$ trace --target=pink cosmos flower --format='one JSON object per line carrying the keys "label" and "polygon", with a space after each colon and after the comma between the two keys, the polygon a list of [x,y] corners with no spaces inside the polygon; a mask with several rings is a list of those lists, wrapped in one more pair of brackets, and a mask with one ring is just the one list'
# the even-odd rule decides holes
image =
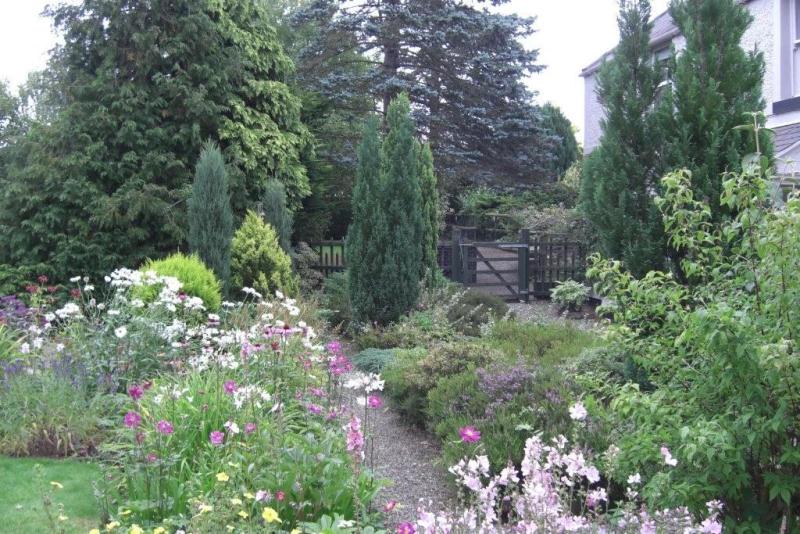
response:
{"label": "pink cosmos flower", "polygon": [[130,428],[134,428],[138,426],[141,422],[141,417],[138,413],[133,411],[128,411],[124,417],[124,424]]}
{"label": "pink cosmos flower", "polygon": [[381,407],[383,403],[382,402],[381,398],[375,395],[370,395],[367,399],[367,403],[369,407],[374,408],[376,409]]}
{"label": "pink cosmos flower", "polygon": [[224,441],[224,433],[220,431],[212,431],[209,436],[210,443],[215,446],[221,446]]}
{"label": "pink cosmos flower", "polygon": [[138,401],[143,395],[143,389],[141,385],[134,384],[128,388],[128,393],[133,400]]}
{"label": "pink cosmos flower", "polygon": [[256,431],[257,430],[257,426],[254,422],[250,422],[245,424],[244,429],[245,434],[250,434]]}
{"label": "pink cosmos flower", "polygon": [[225,382],[223,387],[226,394],[232,395],[237,389],[237,385],[235,381],[231,380],[229,380]]}
{"label": "pink cosmos flower", "polygon": [[174,431],[173,425],[169,422],[165,420],[160,420],[156,426],[158,432],[165,435],[171,435]]}
{"label": "pink cosmos flower", "polygon": [[409,522],[403,522],[397,525],[397,534],[415,534],[416,530],[413,524]]}
{"label": "pink cosmos flower", "polygon": [[465,426],[460,429],[459,432],[462,441],[466,443],[473,443],[479,441],[481,437],[481,433],[473,426]]}

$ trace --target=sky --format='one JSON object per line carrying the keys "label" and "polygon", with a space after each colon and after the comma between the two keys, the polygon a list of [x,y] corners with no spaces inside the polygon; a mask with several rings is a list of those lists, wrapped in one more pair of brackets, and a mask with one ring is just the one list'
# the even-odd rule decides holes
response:
{"label": "sky", "polygon": [[[538,93],[537,102],[542,103],[549,102],[560,107],[580,132],[583,127],[583,107],[584,103],[583,80],[579,76],[580,70],[614,46],[618,38],[616,19],[619,0],[512,0],[501,9],[525,16],[537,16],[536,31],[524,45],[540,50],[539,62],[546,66],[545,70],[530,77],[527,85]],[[15,87],[24,82],[29,72],[44,68],[48,52],[57,42],[57,36],[53,33],[49,20],[39,16],[44,6],[58,0],[0,0],[0,76]],[[654,15],[666,9],[669,0],[652,0],[652,10]]]}

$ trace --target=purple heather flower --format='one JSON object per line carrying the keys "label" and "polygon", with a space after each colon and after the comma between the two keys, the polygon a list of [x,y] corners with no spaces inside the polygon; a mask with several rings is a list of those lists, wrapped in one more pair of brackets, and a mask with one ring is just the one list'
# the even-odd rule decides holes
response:
{"label": "purple heather flower", "polygon": [[173,425],[169,422],[165,420],[160,420],[156,426],[158,432],[165,435],[171,435],[174,431]]}
{"label": "purple heather flower", "polygon": [[237,385],[235,381],[231,380],[229,380],[224,383],[223,389],[224,388],[225,393],[229,394],[233,394],[237,389]]}
{"label": "purple heather flower", "polygon": [[383,405],[382,401],[380,397],[375,395],[370,395],[367,399],[367,403],[369,407],[374,408],[376,409],[381,407]]}
{"label": "purple heather flower", "polygon": [[307,406],[308,411],[313,414],[318,415],[322,413],[322,409],[323,408],[318,405],[311,403]]}
{"label": "purple heather flower", "polygon": [[143,395],[143,387],[137,384],[134,384],[128,388],[128,393],[133,400],[138,401]]}
{"label": "purple heather flower", "polygon": [[210,441],[212,445],[217,446],[221,446],[224,441],[224,433],[220,431],[212,431],[209,436]]}
{"label": "purple heather flower", "polygon": [[244,429],[245,434],[250,434],[256,431],[257,427],[256,423],[250,422],[245,424]]}
{"label": "purple heather flower", "polygon": [[473,443],[479,441],[481,437],[481,433],[473,426],[466,426],[459,429],[459,433],[463,442],[468,443]]}
{"label": "purple heather flower", "polygon": [[141,417],[138,413],[133,411],[128,411],[124,417],[124,424],[130,428],[134,428],[140,425],[141,421]]}

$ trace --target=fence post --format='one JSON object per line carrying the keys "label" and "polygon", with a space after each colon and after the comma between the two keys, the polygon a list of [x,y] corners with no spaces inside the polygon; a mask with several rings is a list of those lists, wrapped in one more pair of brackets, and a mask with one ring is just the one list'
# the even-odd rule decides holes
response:
{"label": "fence post", "polygon": [[451,254],[451,279],[455,282],[463,282],[462,271],[461,247],[460,246],[462,237],[460,228],[456,226],[452,226],[452,239],[451,243],[452,247]]}
{"label": "fence post", "polygon": [[530,234],[528,229],[522,229],[520,232],[520,241],[521,245],[518,249],[518,295],[520,302],[529,302],[529,265],[530,243]]}

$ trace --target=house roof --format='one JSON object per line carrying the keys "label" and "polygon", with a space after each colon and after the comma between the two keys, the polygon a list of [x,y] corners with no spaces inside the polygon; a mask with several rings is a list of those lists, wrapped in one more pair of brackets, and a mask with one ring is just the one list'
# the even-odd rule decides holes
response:
{"label": "house roof", "polygon": [[[680,33],[678,28],[667,10],[655,17],[652,21],[652,26],[650,36],[650,48],[657,49],[669,42]],[[593,62],[582,70],[580,76],[585,77],[592,75],[598,70],[605,60],[613,54],[614,48],[606,52]],[[747,3],[752,0],[738,0],[743,4]]]}
{"label": "house roof", "polygon": [[800,142],[800,123],[796,123],[772,128],[775,132],[774,143],[775,154],[779,156]]}

